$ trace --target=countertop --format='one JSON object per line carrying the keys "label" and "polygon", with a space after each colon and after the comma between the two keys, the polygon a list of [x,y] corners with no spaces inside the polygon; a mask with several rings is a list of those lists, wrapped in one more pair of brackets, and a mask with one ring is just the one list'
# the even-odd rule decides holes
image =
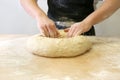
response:
{"label": "countertop", "polygon": [[16,38],[25,37],[29,35],[26,34],[0,34],[0,41],[5,40]]}
{"label": "countertop", "polygon": [[31,36],[25,35],[13,35],[15,34],[8,35],[0,35],[0,80],[120,80],[120,39],[118,38],[113,38],[93,37],[89,37],[89,38],[93,44],[93,45],[90,51],[87,52],[82,55],[76,57],[68,58],[48,58],[35,55],[34,55],[28,51],[27,51],[26,47],[26,43],[27,39]]}

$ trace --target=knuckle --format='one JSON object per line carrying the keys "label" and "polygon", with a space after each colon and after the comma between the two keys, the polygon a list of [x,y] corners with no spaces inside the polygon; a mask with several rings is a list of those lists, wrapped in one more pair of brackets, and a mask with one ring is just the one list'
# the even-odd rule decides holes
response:
{"label": "knuckle", "polygon": [[47,25],[41,25],[41,28],[43,28]]}
{"label": "knuckle", "polygon": [[55,25],[56,24],[52,23],[51,22],[50,27],[54,27]]}

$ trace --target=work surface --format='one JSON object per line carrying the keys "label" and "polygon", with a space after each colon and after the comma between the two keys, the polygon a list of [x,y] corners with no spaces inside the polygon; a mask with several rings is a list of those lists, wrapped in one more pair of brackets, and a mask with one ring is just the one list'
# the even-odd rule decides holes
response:
{"label": "work surface", "polygon": [[47,58],[34,55],[33,54],[28,52],[26,49],[25,44],[26,46],[26,39],[27,41],[28,37],[22,37],[20,38],[8,39],[6,40],[1,38],[0,45],[0,80],[120,80],[120,39],[110,38],[109,38],[89,37],[93,44],[93,46],[90,51],[82,55],[76,57],[70,58]]}

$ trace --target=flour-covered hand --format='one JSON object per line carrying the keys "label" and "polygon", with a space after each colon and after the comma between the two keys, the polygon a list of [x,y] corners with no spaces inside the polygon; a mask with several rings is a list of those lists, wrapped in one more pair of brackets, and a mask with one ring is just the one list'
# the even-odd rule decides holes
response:
{"label": "flour-covered hand", "polygon": [[50,19],[46,17],[41,17],[37,19],[37,24],[39,29],[41,33],[42,34],[46,36],[47,37],[58,37],[59,34],[57,29],[53,21]]}
{"label": "flour-covered hand", "polygon": [[72,25],[71,26],[68,31],[67,37],[68,36],[69,37],[73,37],[79,35],[88,31],[89,31],[92,26],[84,22],[78,22]]}

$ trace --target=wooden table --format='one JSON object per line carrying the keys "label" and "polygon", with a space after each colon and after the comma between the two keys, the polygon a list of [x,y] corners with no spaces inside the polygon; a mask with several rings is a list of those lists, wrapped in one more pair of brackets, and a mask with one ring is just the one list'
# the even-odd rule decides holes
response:
{"label": "wooden table", "polygon": [[112,38],[107,38],[93,37],[89,37],[89,38],[93,44],[93,45],[92,49],[88,52],[80,56],[75,57],[71,58],[47,58],[34,55],[26,50],[26,42],[29,37],[26,35],[0,35],[0,76],[0,80],[120,80],[120,39]]}
{"label": "wooden table", "polygon": [[29,35],[23,34],[0,34],[0,41],[5,40],[16,38],[18,38],[27,36]]}

